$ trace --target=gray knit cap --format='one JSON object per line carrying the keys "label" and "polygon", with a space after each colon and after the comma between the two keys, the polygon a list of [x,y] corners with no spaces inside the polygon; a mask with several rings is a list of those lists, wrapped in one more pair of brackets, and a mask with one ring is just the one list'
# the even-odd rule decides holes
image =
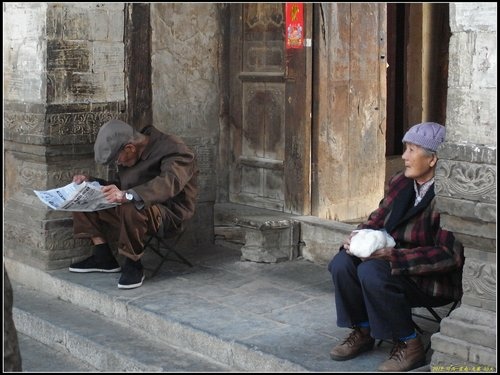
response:
{"label": "gray knit cap", "polygon": [[99,130],[94,146],[94,151],[95,161],[100,164],[107,164],[113,161],[117,158],[119,152],[123,146],[133,138],[134,130],[129,124],[119,120],[113,119],[103,125]]}
{"label": "gray knit cap", "polygon": [[402,142],[404,143],[408,142],[419,146],[435,152],[440,144],[444,142],[446,133],[445,127],[439,124],[432,122],[425,122],[413,126],[407,131],[403,138]]}

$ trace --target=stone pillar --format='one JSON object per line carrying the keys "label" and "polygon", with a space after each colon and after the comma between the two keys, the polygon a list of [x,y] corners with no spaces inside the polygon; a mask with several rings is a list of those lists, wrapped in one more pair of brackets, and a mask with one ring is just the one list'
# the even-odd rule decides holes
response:
{"label": "stone pillar", "polygon": [[5,168],[4,203],[4,255],[42,269],[51,269],[65,267],[89,249],[87,241],[73,241],[71,214],[50,210],[38,200],[33,191],[50,189],[67,184],[75,173],[103,174],[107,171],[97,171],[93,158],[93,143],[99,127],[111,118],[124,118],[125,110],[124,63],[124,3],[4,3],[4,147]]}
{"label": "stone pillar", "polygon": [[496,5],[487,3],[450,3],[450,23],[452,34],[449,53],[449,84],[447,110],[447,141],[438,151],[439,160],[436,176],[437,205],[441,213],[443,227],[454,232],[456,236],[464,245],[466,258],[463,275],[464,293],[460,307],[442,321],[440,333],[432,335],[432,348],[431,371],[493,371],[496,367],[496,192],[496,99]]}

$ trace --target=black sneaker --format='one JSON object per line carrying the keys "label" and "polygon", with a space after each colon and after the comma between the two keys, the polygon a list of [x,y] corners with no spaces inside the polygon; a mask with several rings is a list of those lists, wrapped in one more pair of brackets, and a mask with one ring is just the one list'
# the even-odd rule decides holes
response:
{"label": "black sneaker", "polygon": [[76,263],[70,265],[69,271],[74,272],[84,273],[95,272],[104,272],[109,273],[120,272],[121,268],[115,258],[109,258],[108,260],[99,262],[96,259],[94,255],[93,255],[88,258]]}
{"label": "black sneaker", "polygon": [[140,260],[135,262],[128,258],[127,258],[125,262],[121,276],[118,283],[118,288],[123,289],[131,289],[136,288],[141,286],[145,278],[145,274]]}

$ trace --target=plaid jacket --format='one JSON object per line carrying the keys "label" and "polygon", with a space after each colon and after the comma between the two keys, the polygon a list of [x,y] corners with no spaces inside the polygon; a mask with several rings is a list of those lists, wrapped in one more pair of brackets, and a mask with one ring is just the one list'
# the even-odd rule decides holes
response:
{"label": "plaid jacket", "polygon": [[396,242],[395,248],[391,255],[390,263],[393,275],[408,275],[427,295],[458,300],[462,295],[462,270],[464,262],[463,246],[454,236],[452,232],[440,228],[440,215],[435,206],[436,202],[435,198],[434,185],[430,187],[420,203],[414,207],[415,196],[413,180],[406,177],[400,172],[391,178],[386,194],[375,211],[371,213],[366,222],[359,225],[357,229],[380,229],[385,228],[388,233],[392,235]]}

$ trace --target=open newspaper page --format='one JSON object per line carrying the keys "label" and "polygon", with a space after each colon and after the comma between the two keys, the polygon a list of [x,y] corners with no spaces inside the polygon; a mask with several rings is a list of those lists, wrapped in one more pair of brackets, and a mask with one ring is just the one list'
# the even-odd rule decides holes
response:
{"label": "open newspaper page", "polygon": [[40,191],[34,190],[35,193],[42,202],[54,210],[69,211],[96,211],[110,208],[119,205],[119,203],[109,203],[101,191],[101,186],[98,182],[94,181],[92,182],[84,182],[80,184],[73,183],[73,182],[63,187],[53,189],[45,191]]}

